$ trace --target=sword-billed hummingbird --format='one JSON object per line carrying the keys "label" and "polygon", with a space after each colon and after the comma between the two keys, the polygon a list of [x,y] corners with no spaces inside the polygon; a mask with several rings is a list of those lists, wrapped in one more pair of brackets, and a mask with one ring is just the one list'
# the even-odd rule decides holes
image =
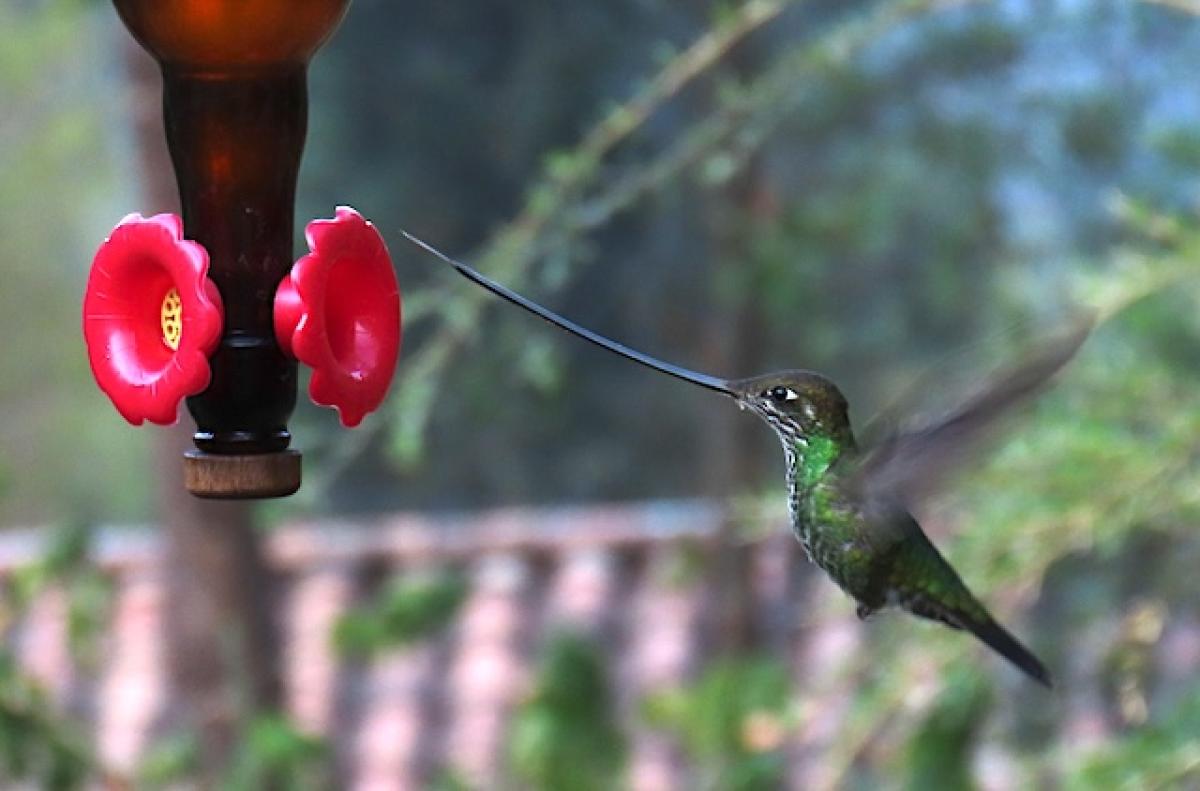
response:
{"label": "sword-billed hummingbird", "polygon": [[698,373],[655,359],[576,324],[489,279],[405,232],[404,237],[448,264],[474,283],[579,337],[663,373],[732,397],[739,407],[760,417],[774,429],[785,451],[791,527],[810,558],[857,602],[857,615],[862,619],[891,604],[957,629],[969,631],[1040,683],[1051,687],[1050,675],[1041,662],[988,613],[910,515],[908,503],[914,490],[953,466],[963,449],[1008,408],[1035,391],[1073,356],[1090,329],[1090,320],[1011,371],[937,423],[918,430],[894,433],[866,449],[858,449],[850,426],[847,401],[834,383],[812,371],[790,370],[732,381]]}

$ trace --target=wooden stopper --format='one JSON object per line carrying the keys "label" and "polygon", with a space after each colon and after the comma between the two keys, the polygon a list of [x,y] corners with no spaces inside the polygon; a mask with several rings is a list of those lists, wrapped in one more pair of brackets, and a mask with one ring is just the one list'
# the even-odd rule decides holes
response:
{"label": "wooden stopper", "polygon": [[249,499],[281,497],[295,493],[301,485],[302,454],[294,450],[260,454],[242,455],[211,454],[196,450],[185,452],[184,469],[185,488],[194,496],[217,499]]}

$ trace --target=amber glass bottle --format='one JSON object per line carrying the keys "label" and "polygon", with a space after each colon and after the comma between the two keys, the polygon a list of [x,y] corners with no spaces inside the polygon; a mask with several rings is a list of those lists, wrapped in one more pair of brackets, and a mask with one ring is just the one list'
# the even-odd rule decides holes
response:
{"label": "amber glass bottle", "polygon": [[119,14],[138,41],[156,57],[163,71],[166,133],[181,197],[186,236],[201,243],[211,255],[210,275],[222,294],[226,322],[220,347],[212,359],[213,378],[209,389],[187,401],[198,424],[195,445],[205,453],[229,455],[268,454],[285,450],[291,439],[286,425],[296,401],[296,362],[282,355],[273,333],[272,309],[275,290],[294,262],[292,249],[295,184],[306,132],[307,111],[306,68],[309,59],[342,18],[349,0],[113,0]]}

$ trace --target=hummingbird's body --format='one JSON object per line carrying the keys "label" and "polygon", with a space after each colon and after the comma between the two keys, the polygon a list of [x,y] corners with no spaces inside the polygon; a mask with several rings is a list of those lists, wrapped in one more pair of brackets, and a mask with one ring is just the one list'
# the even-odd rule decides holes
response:
{"label": "hummingbird's body", "polygon": [[772,427],[782,443],[786,461],[791,527],[810,558],[856,601],[858,617],[865,618],[883,607],[894,606],[973,634],[1047,687],[1051,678],[1041,662],[994,620],[920,528],[906,504],[910,491],[949,466],[957,452],[1010,405],[1034,391],[1072,356],[1087,332],[1074,333],[1067,341],[1020,368],[940,422],[918,431],[894,434],[864,452],[858,449],[849,423],[847,402],[834,383],[811,371],[787,371],[739,380],[724,380],[668,364],[592,332],[507,289],[407,234],[408,239],[450,264],[470,280],[567,331],[656,370],[734,398],[740,408],[753,412]]}
{"label": "hummingbird's body", "polygon": [[812,372],[794,371],[730,383],[740,393],[739,404],[761,416],[777,433],[785,454],[791,526],[811,561],[825,571],[838,586],[855,599],[860,619],[888,606],[898,606],[916,615],[969,631],[1042,683],[1049,684],[1049,675],[1040,662],[996,622],[973,595],[902,504],[892,498],[876,497],[863,473],[873,457],[860,455],[850,427],[846,401],[833,383]]}

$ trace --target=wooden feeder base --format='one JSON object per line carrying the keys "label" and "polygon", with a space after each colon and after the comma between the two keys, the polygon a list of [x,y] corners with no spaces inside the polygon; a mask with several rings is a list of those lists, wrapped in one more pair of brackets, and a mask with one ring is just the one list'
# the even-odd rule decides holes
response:
{"label": "wooden feeder base", "polygon": [[302,453],[295,450],[253,455],[220,455],[194,450],[185,453],[184,476],[185,487],[193,495],[204,498],[221,499],[256,499],[288,496],[296,492],[301,484]]}

